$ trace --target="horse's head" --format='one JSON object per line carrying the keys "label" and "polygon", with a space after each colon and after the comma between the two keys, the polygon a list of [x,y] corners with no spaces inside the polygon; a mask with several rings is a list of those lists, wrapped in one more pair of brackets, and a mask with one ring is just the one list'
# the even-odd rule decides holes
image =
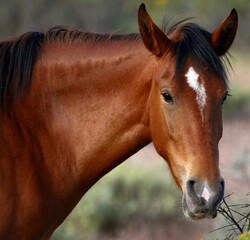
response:
{"label": "horse's head", "polygon": [[217,213],[217,207],[223,197],[224,191],[224,181],[220,174],[219,163],[218,143],[222,135],[222,105],[228,94],[225,69],[220,57],[225,54],[233,42],[237,28],[237,14],[235,10],[225,19],[213,33],[209,33],[194,24],[177,24],[166,34],[157,27],[145,10],[145,6],[141,5],[138,15],[138,19],[141,37],[147,49],[154,55],[152,79],[152,88],[150,96],[150,126],[153,142],[156,149],[163,158],[167,160],[173,176],[177,184],[183,190],[183,209],[186,216],[195,219],[206,218],[214,218]]}

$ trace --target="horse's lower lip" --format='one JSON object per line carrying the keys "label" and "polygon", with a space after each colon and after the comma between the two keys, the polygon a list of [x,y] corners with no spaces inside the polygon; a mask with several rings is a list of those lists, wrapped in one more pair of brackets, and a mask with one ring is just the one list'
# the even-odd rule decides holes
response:
{"label": "horse's lower lip", "polygon": [[188,218],[194,220],[200,220],[205,218],[210,219],[212,219],[216,217],[217,215],[217,209],[212,210],[212,209],[207,208],[203,207],[204,208],[197,206],[198,207],[193,206],[193,211],[191,211],[187,203],[185,198],[183,198],[183,204],[182,202],[183,211],[184,215]]}
{"label": "horse's lower lip", "polygon": [[217,212],[209,213],[211,212],[192,212],[188,210],[190,209],[183,209],[184,215],[188,218],[194,220],[200,220],[206,218],[208,219],[212,219],[216,217],[217,216]]}
{"label": "horse's lower lip", "polygon": [[199,220],[205,218],[205,214],[194,214],[187,210],[184,210],[184,214],[187,218],[195,220]]}

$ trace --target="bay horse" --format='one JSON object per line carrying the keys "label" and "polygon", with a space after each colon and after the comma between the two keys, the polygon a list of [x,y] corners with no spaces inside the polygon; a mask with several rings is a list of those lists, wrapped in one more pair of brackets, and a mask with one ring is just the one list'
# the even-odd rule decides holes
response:
{"label": "bay horse", "polygon": [[176,183],[183,192],[183,213],[190,219],[214,218],[217,213],[217,207],[223,196],[224,190],[224,182],[219,169],[218,143],[222,135],[222,105],[228,94],[226,67],[221,57],[228,51],[235,37],[237,29],[237,13],[234,8],[228,17],[224,19],[214,31],[210,33],[194,23],[180,22],[172,25],[166,33],[156,26],[142,3],[138,12],[138,22],[140,34],[119,35],[86,33],[61,27],[55,27],[45,33],[33,32],[0,43],[0,200],[0,239],[48,239],[56,228],[60,225],[85,193],[103,176],[147,144],[152,141],[158,153],[166,160]]}

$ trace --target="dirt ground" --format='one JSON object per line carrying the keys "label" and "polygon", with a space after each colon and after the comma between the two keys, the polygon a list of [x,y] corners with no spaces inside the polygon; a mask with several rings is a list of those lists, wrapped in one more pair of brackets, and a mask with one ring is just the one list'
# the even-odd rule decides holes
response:
{"label": "dirt ground", "polygon": [[197,240],[201,240],[201,235],[207,231],[207,225],[205,224],[199,226],[195,223],[191,224],[191,223],[188,224],[184,222],[177,225],[174,221],[174,224],[169,218],[169,221],[162,222],[158,223],[151,224],[143,223],[144,224],[138,223],[133,223],[128,226],[121,231],[118,235],[112,237],[108,236],[101,238],[104,240],[129,240],[127,239],[136,240]]}

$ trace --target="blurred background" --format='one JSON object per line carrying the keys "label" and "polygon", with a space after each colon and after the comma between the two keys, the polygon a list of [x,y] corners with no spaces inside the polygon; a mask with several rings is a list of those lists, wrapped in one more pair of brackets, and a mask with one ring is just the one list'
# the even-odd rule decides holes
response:
{"label": "blurred background", "polygon": [[[217,231],[212,231],[228,224],[220,214],[215,220],[206,220],[198,222],[190,222],[183,217],[181,207],[181,193],[176,187],[171,177],[166,163],[157,154],[152,145],[149,145],[99,181],[85,196],[65,222],[53,235],[52,240],[85,239],[89,240],[106,239],[135,239],[139,240],[160,239],[178,240],[183,239],[191,240],[202,239],[236,239],[237,231],[231,236],[229,231],[225,228]],[[229,204],[250,203],[250,183],[250,57],[249,53],[250,47],[250,0],[229,0],[225,1],[213,0],[206,1],[202,0],[145,0],[148,11],[157,24],[161,26],[164,18],[172,17],[179,19],[194,17],[193,21],[212,31],[230,12],[232,8],[236,8],[239,15],[239,31],[230,53],[232,69],[229,68],[230,90],[231,96],[225,104],[224,115],[224,134],[220,144],[220,159],[221,169],[226,181],[226,194],[234,193],[228,199]],[[82,30],[103,33],[113,31],[123,33],[138,32],[137,21],[137,10],[142,0],[32,0],[0,0],[0,38],[2,39],[21,34],[28,31],[45,31],[55,25],[65,25]],[[250,211],[249,208],[243,211]]]}

